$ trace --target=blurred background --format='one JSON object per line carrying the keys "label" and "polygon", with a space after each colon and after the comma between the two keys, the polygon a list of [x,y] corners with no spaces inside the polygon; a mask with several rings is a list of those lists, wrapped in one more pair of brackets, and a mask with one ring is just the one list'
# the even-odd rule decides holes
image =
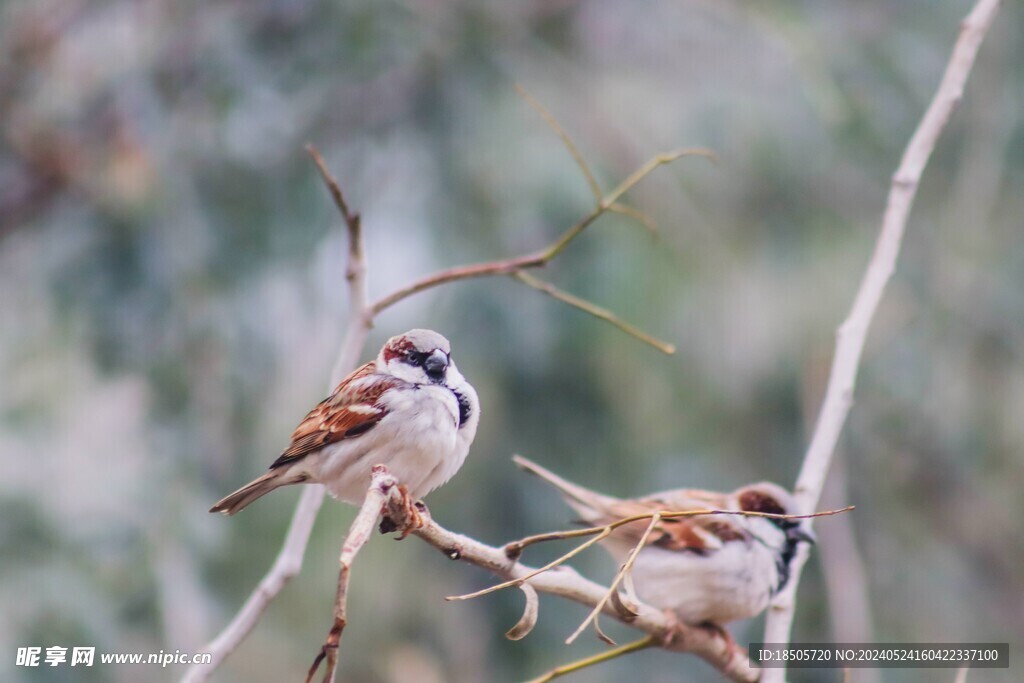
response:
{"label": "blurred background", "polygon": [[[651,155],[679,147],[712,147],[721,163],[689,158],[656,172],[627,197],[659,224],[656,236],[620,215],[603,218],[541,275],[679,347],[669,358],[597,320],[504,278],[456,283],[403,302],[380,317],[363,357],[389,336],[413,326],[435,327],[451,338],[459,366],[478,389],[485,409],[476,444],[463,471],[428,501],[440,523],[492,544],[568,525],[572,516],[540,482],[516,471],[508,458],[516,451],[586,485],[624,496],[676,485],[728,489],[761,478],[793,485],[823,389],[836,328],[848,310],[876,236],[890,176],[941,75],[969,1],[942,0],[842,3],[673,0],[320,2],[316,1],[9,0],[0,4],[0,621],[0,678],[6,681],[171,681],[186,667],[14,668],[17,646],[92,645],[106,652],[197,651],[228,621],[274,560],[299,491],[283,489],[232,519],[209,515],[210,504],[266,469],[306,411],[322,398],[343,328],[346,300],[341,222],[302,145],[318,144],[365,225],[372,297],[442,267],[524,253],[542,247],[591,209],[587,185],[560,142],[513,89],[520,82],[562,121],[607,191]],[[796,637],[803,640],[1008,641],[1016,658],[1024,641],[1024,289],[1024,13],[1007,2],[983,47],[964,99],[926,172],[897,271],[870,333],[838,465],[823,506],[855,503],[856,513],[817,524],[821,540],[800,590]],[[485,572],[450,561],[418,541],[375,538],[357,563],[338,680],[372,683],[516,681],[604,647],[589,635],[569,649],[561,643],[587,610],[543,596],[538,629],[518,644],[501,635],[520,615],[518,591],[450,605],[442,597],[489,585]],[[302,568],[215,681],[300,680],[330,625],[340,543],[354,510],[332,502],[324,505]],[[697,658],[653,652],[594,668],[573,681],[713,681],[718,676]],[[854,681],[952,681],[954,671],[892,670]],[[594,580],[607,581],[615,569],[599,550],[576,565]],[[1020,680],[1006,670],[972,672],[970,682]],[[740,643],[761,637],[758,621],[732,629]],[[793,681],[839,681],[834,672],[794,672]],[[529,550],[525,560],[539,563],[559,548]],[[608,625],[620,643],[634,636],[628,629]]]}

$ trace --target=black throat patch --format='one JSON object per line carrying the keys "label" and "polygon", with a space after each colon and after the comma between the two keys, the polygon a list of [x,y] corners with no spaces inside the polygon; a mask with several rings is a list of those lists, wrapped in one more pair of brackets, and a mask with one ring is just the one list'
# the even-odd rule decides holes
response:
{"label": "black throat patch", "polygon": [[453,389],[451,390],[457,400],[459,408],[459,429],[464,425],[471,415],[472,411],[468,397]]}

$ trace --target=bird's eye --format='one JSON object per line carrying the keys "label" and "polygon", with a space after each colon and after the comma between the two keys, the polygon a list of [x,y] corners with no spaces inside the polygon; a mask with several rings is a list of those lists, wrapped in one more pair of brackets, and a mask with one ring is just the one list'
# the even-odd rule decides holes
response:
{"label": "bird's eye", "polygon": [[420,352],[412,351],[407,354],[407,361],[411,364],[415,366],[422,366],[426,360],[427,354]]}

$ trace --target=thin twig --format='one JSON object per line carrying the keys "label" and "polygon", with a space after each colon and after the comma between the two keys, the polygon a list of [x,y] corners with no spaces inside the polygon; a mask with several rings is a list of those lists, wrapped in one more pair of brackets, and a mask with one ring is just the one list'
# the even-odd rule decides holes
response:
{"label": "thin twig", "polygon": [[855,510],[856,506],[851,505],[843,508],[804,514],[779,514],[750,511],[710,509],[679,511],[662,511],[635,515],[617,520],[607,525],[537,534],[507,544],[505,548],[509,557],[518,557],[525,548],[536,543],[569,539],[589,536],[607,531],[609,533],[619,527],[639,521],[649,520],[656,513],[662,520],[668,520],[688,517],[714,515],[727,515],[796,520],[837,515]]}
{"label": "thin twig", "polygon": [[360,214],[350,211],[339,184],[333,175],[329,172],[321,155],[313,145],[307,145],[306,149],[320,172],[321,176],[342,216],[347,228],[348,246],[346,277],[349,289],[350,308],[349,319],[349,327],[354,326],[364,331],[361,335],[346,335],[332,372],[332,389],[346,374],[356,367],[365,342],[368,331],[372,328],[374,316],[369,309],[366,278],[366,264]]}
{"label": "thin twig", "polygon": [[[450,558],[472,564],[516,584],[531,576],[528,584],[541,593],[559,596],[590,607],[597,605],[606,597],[608,589],[583,577],[574,570],[566,566],[543,572],[509,558],[502,547],[489,546],[467,536],[454,533],[442,527],[425,514],[423,526],[412,533]],[[758,679],[759,671],[752,668],[744,650],[733,642],[729,642],[716,631],[670,622],[663,611],[639,601],[634,606],[636,615],[628,619],[619,613],[613,605],[606,603],[602,610],[604,614],[653,637],[656,645],[670,651],[691,653],[702,658],[731,681],[752,683]]]}
{"label": "thin twig", "polygon": [[[516,84],[517,93],[538,113],[561,141],[584,177],[595,201],[600,210],[603,199],[603,192],[598,181],[576,145],[557,119],[535,98],[520,84]],[[654,221],[643,212],[633,207],[619,203],[613,203],[607,207],[607,211],[620,214],[632,218],[638,222],[650,232],[655,234],[656,228]]]}
{"label": "thin twig", "polygon": [[568,305],[579,309],[612,325],[627,334],[643,342],[668,355],[674,354],[676,349],[674,345],[652,337],[638,328],[621,320],[611,312],[586,300],[566,292],[525,272],[520,271],[514,274],[514,278],[530,287],[542,292]]}
{"label": "thin twig", "polygon": [[649,232],[654,236],[657,232],[657,226],[652,218],[642,211],[634,207],[618,203],[608,206],[608,212],[616,213],[631,218],[639,223]]}
{"label": "thin twig", "polygon": [[[908,144],[892,182],[879,236],[872,256],[849,314],[838,330],[836,347],[825,397],[794,492],[801,509],[813,509],[820,497],[838,439],[851,407],[856,376],[867,333],[886,286],[895,268],[908,218],[921,177],[938,139],[960,99],[981,45],[1000,4],[1000,0],[979,0],[963,22],[949,62],[933,99]],[[790,580],[768,613],[764,642],[788,643],[795,610],[795,594],[809,550],[801,546],[790,569]],[[787,677],[785,668],[765,669],[764,683],[781,683]]]}
{"label": "thin twig", "polygon": [[369,306],[372,316],[410,296],[445,283],[480,277],[499,275],[509,275],[523,270],[542,267],[553,259],[598,218],[611,209],[626,192],[657,168],[686,156],[698,156],[715,159],[713,152],[702,149],[687,149],[657,155],[643,165],[601,200],[596,208],[566,231],[556,240],[541,251],[517,257],[446,269],[421,279],[382,298]]}
{"label": "thin twig", "polygon": [[611,650],[606,650],[598,654],[556,667],[540,677],[533,679],[528,683],[547,683],[555,679],[581,670],[588,667],[603,663],[622,656],[658,645],[656,639],[650,635],[641,639]]}
{"label": "thin twig", "polygon": [[701,516],[727,515],[784,519],[804,519],[835,515],[855,510],[855,506],[850,506],[841,509],[794,515],[757,512],[753,511],[708,509],[680,511],[657,511],[635,515],[619,519],[606,525],[537,534],[505,545],[503,549],[508,559],[517,559],[525,548],[536,543],[551,541],[593,536],[585,542],[528,575],[501,583],[472,593],[445,597],[449,601],[459,601],[472,599],[508,588],[518,586],[538,575],[560,566],[583,551],[610,536],[612,532],[620,527],[637,522],[652,520],[655,516],[662,520]]}
{"label": "thin twig", "polygon": [[595,200],[599,205],[602,200],[603,193],[597,180],[574,143],[554,116],[520,84],[516,84],[515,87],[518,94],[537,112],[560,139],[584,176]]}
{"label": "thin twig", "polygon": [[587,617],[571,635],[565,641],[566,645],[572,644],[585,629],[588,624],[593,621],[596,633],[601,640],[611,645],[616,645],[599,627],[599,615],[617,591],[620,584],[632,569],[637,556],[646,545],[648,539],[662,518],[658,512],[651,516],[649,525],[642,535],[617,573],[609,587],[605,597],[598,603]]}

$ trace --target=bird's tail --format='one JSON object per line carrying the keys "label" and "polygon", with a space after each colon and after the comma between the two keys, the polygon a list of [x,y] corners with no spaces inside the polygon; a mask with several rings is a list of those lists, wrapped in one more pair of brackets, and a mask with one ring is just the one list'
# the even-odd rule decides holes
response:
{"label": "bird's tail", "polygon": [[272,469],[265,474],[220,500],[210,509],[211,513],[220,512],[226,515],[232,515],[241,510],[260,497],[281,486],[302,482],[306,479],[301,475],[297,477],[289,473],[289,467]]}
{"label": "bird's tail", "polygon": [[610,517],[614,517],[614,510],[622,500],[599,493],[568,481],[528,459],[518,455],[514,455],[513,460],[519,467],[545,480],[560,491],[568,504],[581,516],[583,521],[589,524],[598,524]]}

